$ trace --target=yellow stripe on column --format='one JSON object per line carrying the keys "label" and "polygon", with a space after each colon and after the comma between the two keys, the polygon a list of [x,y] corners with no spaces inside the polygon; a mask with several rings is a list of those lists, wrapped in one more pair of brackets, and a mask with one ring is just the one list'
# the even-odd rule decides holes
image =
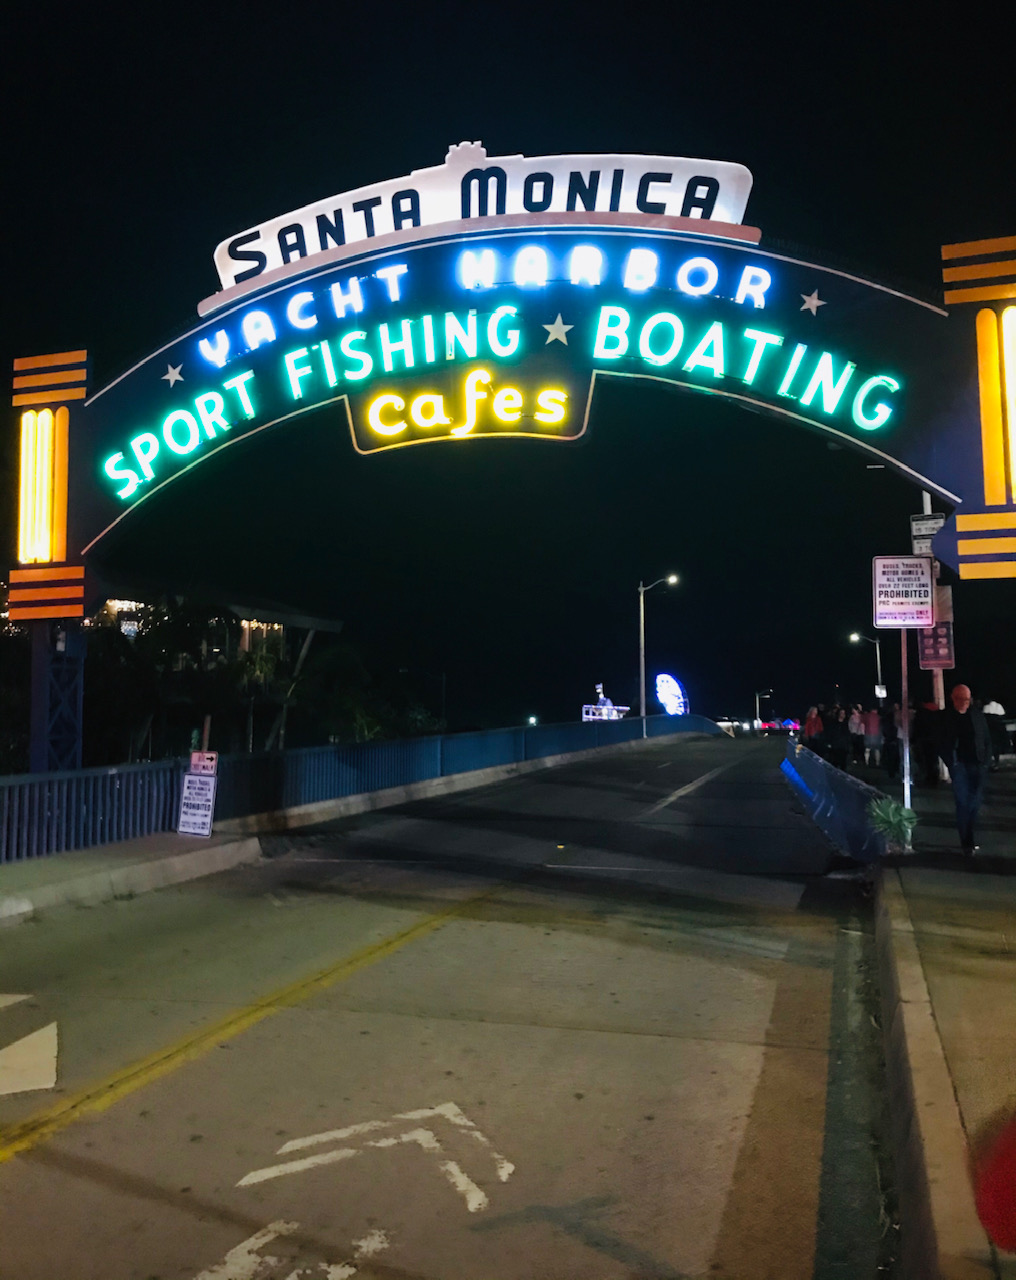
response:
{"label": "yellow stripe on column", "polygon": [[79,618],[84,616],[84,610],[83,605],[64,605],[54,604],[48,605],[27,607],[15,605],[10,605],[8,616],[11,622],[25,620],[51,618],[55,619],[68,618]]}
{"label": "yellow stripe on column", "polygon": [[[86,372],[85,368],[80,369],[14,376],[12,384],[15,389],[20,388],[39,387],[48,388],[70,383],[80,383],[86,381]],[[1013,271],[1016,273],[1016,264]]]}
{"label": "yellow stripe on column", "polygon": [[18,357],[13,360],[13,368],[15,372],[30,369],[50,368],[83,363],[87,360],[87,350],[79,350],[29,357]]}
{"label": "yellow stripe on column", "polygon": [[56,411],[54,424],[51,514],[51,560],[62,561],[66,559],[67,530],[69,410],[62,405]]}
{"label": "yellow stripe on column", "polygon": [[1016,536],[988,538],[958,539],[957,547],[958,555],[1016,554]]}
{"label": "yellow stripe on column", "polygon": [[965,515],[959,513],[956,517],[956,527],[958,532],[984,532],[1000,530],[1016,530],[1016,510],[1005,513],[985,513]]}
{"label": "yellow stripe on column", "polygon": [[941,255],[943,260],[947,260],[988,254],[996,252],[1008,252],[1016,250],[1016,236],[1008,236],[968,242],[962,242],[941,246]]}
{"label": "yellow stripe on column", "polygon": [[970,280],[985,279],[1016,275],[1016,259],[1003,259],[998,261],[943,268],[943,281],[949,283]]}
{"label": "yellow stripe on column", "polygon": [[982,562],[960,563],[959,568],[960,579],[991,579],[1016,578],[1016,561],[999,561],[997,562]]}
{"label": "yellow stripe on column", "polygon": [[11,585],[44,581],[56,581],[60,582],[83,579],[85,571],[82,565],[73,566],[49,567],[22,569],[11,569],[9,578]]}
{"label": "yellow stripe on column", "polygon": [[40,601],[79,600],[83,599],[84,589],[83,585],[30,588],[11,588],[9,592],[9,602],[18,603]]}
{"label": "yellow stripe on column", "polygon": [[[69,387],[62,389],[58,388],[50,391],[46,391],[16,394],[12,396],[12,405],[15,407],[28,404],[54,404],[69,400],[82,400],[86,398],[86,389],[82,387]],[[1015,291],[1012,296],[1016,296]]]}
{"label": "yellow stripe on column", "polygon": [[944,291],[944,301],[946,305],[968,302],[978,302],[1016,298],[1016,284],[1001,284],[997,285],[947,290]]}
{"label": "yellow stripe on column", "polygon": [[983,308],[977,315],[976,324],[984,493],[985,505],[1005,505],[1007,498],[999,355],[998,325],[995,311]]}

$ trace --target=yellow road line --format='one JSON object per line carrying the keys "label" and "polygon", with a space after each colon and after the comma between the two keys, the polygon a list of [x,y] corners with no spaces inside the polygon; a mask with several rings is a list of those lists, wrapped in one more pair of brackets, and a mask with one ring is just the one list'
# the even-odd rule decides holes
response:
{"label": "yellow road line", "polygon": [[104,1111],[122,1098],[168,1074],[226,1040],[230,1040],[274,1014],[294,1006],[432,932],[481,901],[491,897],[505,886],[499,885],[433,915],[314,974],[289,985],[218,1022],[124,1068],[107,1078],[16,1124],[0,1129],[0,1163],[36,1146],[83,1115]]}

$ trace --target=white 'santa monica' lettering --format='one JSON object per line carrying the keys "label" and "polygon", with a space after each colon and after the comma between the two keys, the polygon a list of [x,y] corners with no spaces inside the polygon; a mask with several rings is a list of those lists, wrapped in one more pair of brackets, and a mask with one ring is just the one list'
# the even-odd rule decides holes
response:
{"label": "white 'santa monica' lettering", "polygon": [[544,213],[568,216],[627,213],[641,225],[660,219],[708,220],[714,236],[741,223],[752,183],[750,171],[736,163],[658,156],[622,155],[505,156],[489,157],[480,142],[466,142],[450,148],[443,164],[319,201],[223,240],[213,256],[224,292],[273,270],[303,271],[325,255],[340,253],[346,245],[392,235],[414,238],[414,229],[469,220],[494,222],[505,217],[530,216],[534,222]]}

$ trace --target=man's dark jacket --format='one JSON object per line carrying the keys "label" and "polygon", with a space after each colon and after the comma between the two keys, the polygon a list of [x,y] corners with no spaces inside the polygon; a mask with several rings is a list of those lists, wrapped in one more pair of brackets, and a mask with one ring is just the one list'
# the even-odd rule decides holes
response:
{"label": "man's dark jacket", "polygon": [[966,717],[970,718],[973,734],[974,747],[977,763],[983,766],[989,765],[993,757],[990,733],[986,719],[982,711],[972,705],[962,715],[952,706],[946,708],[942,714],[941,731],[938,746],[939,754],[948,767],[955,762],[960,723]]}

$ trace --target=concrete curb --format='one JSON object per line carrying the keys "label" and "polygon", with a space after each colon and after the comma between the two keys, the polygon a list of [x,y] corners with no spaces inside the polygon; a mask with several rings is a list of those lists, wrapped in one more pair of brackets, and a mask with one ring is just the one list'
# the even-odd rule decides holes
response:
{"label": "concrete curb", "polygon": [[0,926],[17,924],[29,919],[38,911],[69,903],[92,905],[147,892],[215,873],[261,858],[260,841],[255,837],[222,841],[174,855],[153,858],[75,876],[65,881],[24,889],[17,896],[0,897]]}
{"label": "concrete curb", "polygon": [[967,1143],[960,1110],[939,1033],[902,883],[896,869],[882,867],[876,877],[875,936],[881,995],[887,1079],[891,1107],[896,1178],[899,1199],[902,1269],[905,1280],[998,1280],[999,1274],[993,1249],[977,1216],[967,1160]]}
{"label": "concrete curb", "polygon": [[479,788],[511,778],[570,763],[638,749],[648,744],[667,745],[714,736],[700,733],[678,733],[608,745],[424,780],[411,784],[217,822],[214,827],[215,833],[256,834],[277,833],[411,802]]}

